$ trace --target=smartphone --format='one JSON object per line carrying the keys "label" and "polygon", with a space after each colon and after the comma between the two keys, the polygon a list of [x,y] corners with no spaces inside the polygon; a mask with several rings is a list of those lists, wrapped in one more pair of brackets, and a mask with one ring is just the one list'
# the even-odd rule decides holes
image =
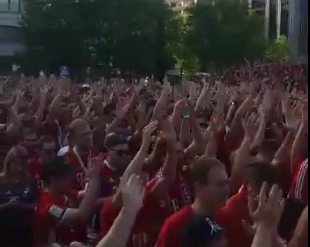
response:
{"label": "smartphone", "polygon": [[181,114],[183,118],[189,118],[189,110],[187,109],[183,109]]}

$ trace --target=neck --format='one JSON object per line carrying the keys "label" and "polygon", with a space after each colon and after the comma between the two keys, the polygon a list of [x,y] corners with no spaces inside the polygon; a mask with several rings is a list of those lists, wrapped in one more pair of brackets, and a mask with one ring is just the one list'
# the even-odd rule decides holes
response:
{"label": "neck", "polygon": [[89,152],[91,150],[87,149],[89,150],[85,150],[85,149],[80,147],[76,145],[75,144],[74,149],[80,154],[84,154]]}
{"label": "neck", "polygon": [[195,214],[206,216],[206,215],[211,216],[215,213],[213,209],[210,205],[208,205],[197,198],[195,198],[194,203],[192,205],[192,209]]}
{"label": "neck", "polygon": [[108,155],[105,160],[106,160],[106,162],[110,169],[117,171],[115,170],[117,170],[116,166],[115,166],[112,158]]}

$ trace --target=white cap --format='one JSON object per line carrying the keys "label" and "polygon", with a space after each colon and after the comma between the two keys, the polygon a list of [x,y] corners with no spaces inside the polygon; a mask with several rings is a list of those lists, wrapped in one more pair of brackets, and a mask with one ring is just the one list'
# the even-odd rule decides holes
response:
{"label": "white cap", "polygon": [[89,89],[91,88],[89,84],[85,83],[86,84],[82,84],[81,88],[86,89],[86,88]]}

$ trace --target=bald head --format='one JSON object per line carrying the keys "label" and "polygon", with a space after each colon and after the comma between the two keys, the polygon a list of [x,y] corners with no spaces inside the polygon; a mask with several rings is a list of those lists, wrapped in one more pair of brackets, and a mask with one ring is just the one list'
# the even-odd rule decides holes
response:
{"label": "bald head", "polygon": [[92,132],[90,127],[88,123],[83,119],[74,119],[69,126],[69,141],[73,143],[72,144],[77,146],[81,148],[82,149],[88,149],[92,146],[93,142],[92,137]]}
{"label": "bald head", "polygon": [[79,118],[74,120],[70,123],[69,127],[69,131],[71,129],[76,130],[80,128],[82,128],[86,126],[87,125],[88,127],[88,125],[87,121],[83,120],[85,119]]}

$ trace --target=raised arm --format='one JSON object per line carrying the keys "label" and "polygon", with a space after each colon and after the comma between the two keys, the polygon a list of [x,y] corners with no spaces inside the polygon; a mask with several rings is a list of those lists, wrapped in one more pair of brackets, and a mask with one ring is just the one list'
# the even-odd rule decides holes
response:
{"label": "raised arm", "polygon": [[74,222],[87,221],[92,213],[95,206],[96,199],[98,198],[100,186],[100,176],[101,166],[103,161],[101,154],[99,157],[93,158],[90,162],[89,181],[87,189],[83,199],[78,209],[70,208],[64,209],[62,216],[59,220],[59,225],[71,224]]}
{"label": "raised arm", "polygon": [[135,221],[137,214],[142,206],[144,197],[145,191],[142,180],[136,175],[132,175],[128,181],[123,177],[120,184],[120,189],[124,206],[123,207],[111,228],[105,236],[95,247],[125,247],[133,225]]}
{"label": "raised arm", "polygon": [[282,213],[284,209],[285,201],[282,196],[282,192],[278,186],[274,185],[268,194],[267,184],[265,183],[262,188],[259,197],[259,205],[256,211],[252,211],[254,202],[250,202],[250,213],[257,226],[256,233],[251,247],[274,247],[275,240],[277,237],[277,229]]}

